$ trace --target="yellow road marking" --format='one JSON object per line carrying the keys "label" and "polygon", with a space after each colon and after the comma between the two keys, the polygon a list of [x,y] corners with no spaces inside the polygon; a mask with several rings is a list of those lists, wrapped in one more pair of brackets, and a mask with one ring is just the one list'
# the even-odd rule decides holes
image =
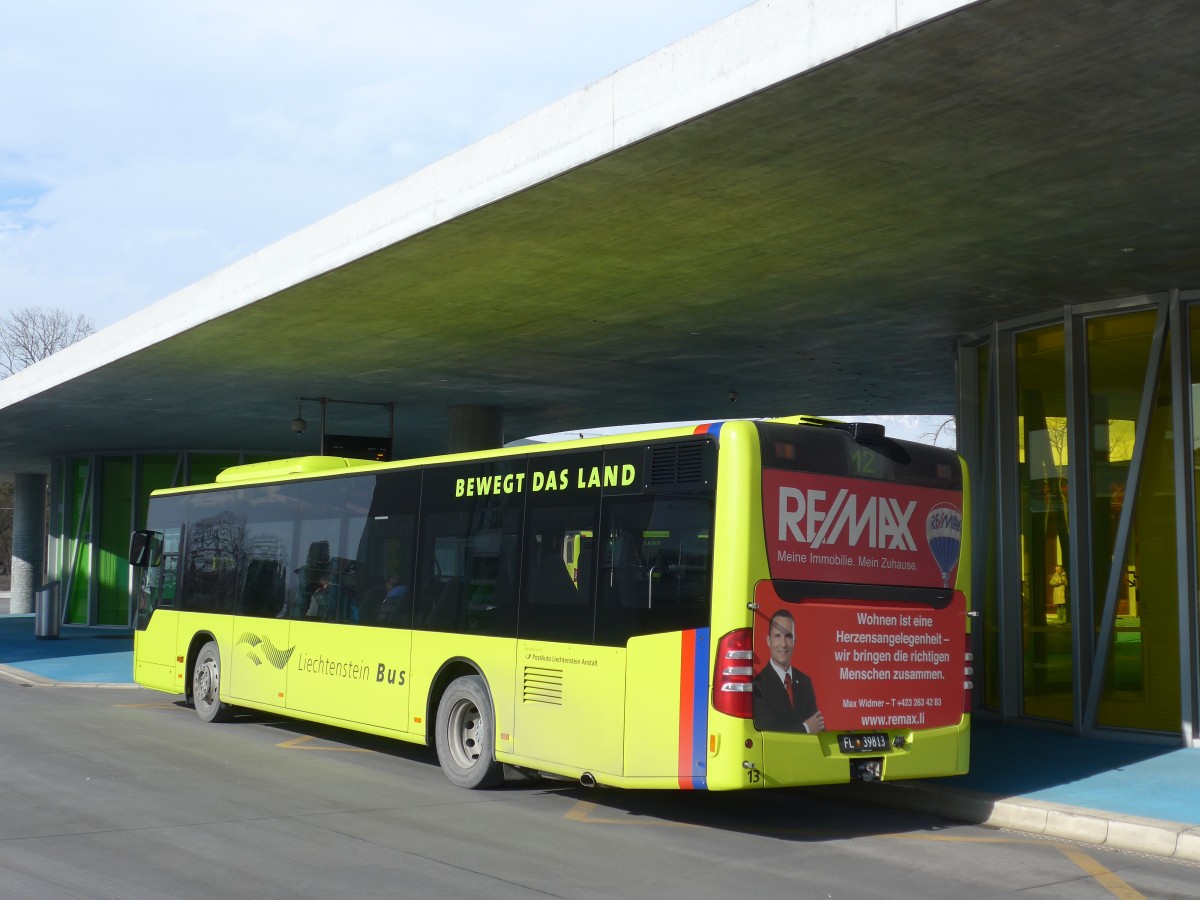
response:
{"label": "yellow road marking", "polygon": [[127,704],[114,704],[114,708],[138,708],[161,709],[180,709],[181,707],[173,703],[131,703]]}
{"label": "yellow road marking", "polygon": [[341,752],[362,753],[371,752],[363,748],[358,748],[331,746],[303,746],[308,743],[317,739],[311,736],[300,736],[290,740],[276,744],[279,748],[317,751],[332,752]]}
{"label": "yellow road marking", "polygon": [[596,809],[596,804],[585,801],[578,801],[564,816],[569,820],[592,824],[607,824],[620,825],[633,824],[663,827],[696,828],[703,827],[689,823],[672,822],[660,820],[649,821],[640,819],[635,822],[628,819],[594,817],[590,814]]}
{"label": "yellow road marking", "polygon": [[1144,900],[1144,896],[1125,882],[1117,875],[1090,856],[1075,848],[1063,845],[1054,845],[1070,860],[1116,897],[1126,900]]}

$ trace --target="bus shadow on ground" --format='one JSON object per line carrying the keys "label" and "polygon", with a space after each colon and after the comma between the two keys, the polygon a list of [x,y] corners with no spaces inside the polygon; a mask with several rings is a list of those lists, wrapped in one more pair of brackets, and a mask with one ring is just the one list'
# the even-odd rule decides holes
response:
{"label": "bus shadow on ground", "polygon": [[[932,815],[870,805],[851,795],[838,795],[836,786],[727,792],[639,790],[581,786],[578,781],[505,767],[505,785],[484,793],[552,792],[575,802],[566,818],[582,825],[700,828],[800,842],[819,842],[902,832],[936,832],[956,825]],[[359,750],[427,766],[430,779],[442,779],[435,749],[424,745],[267,714],[259,711],[238,709],[232,722],[259,725],[280,733],[280,743],[304,742],[293,746],[332,751]]]}
{"label": "bus shadow on ground", "polygon": [[[256,710],[236,708],[231,724],[256,724],[287,736],[281,738],[281,743],[309,739],[295,746],[316,750],[358,750],[385,755],[428,766],[439,771],[433,774],[440,776],[440,769],[435,750],[422,744],[345,729],[339,727],[290,718]],[[181,700],[179,704],[190,709],[190,705]]]}
{"label": "bus shadow on ground", "polygon": [[[1164,773],[1178,773],[1186,785],[1200,780],[1200,758],[1187,749],[1095,740],[983,722],[977,725],[971,775],[869,784],[856,782],[805,787],[721,792],[587,788],[572,780],[506,767],[506,783],[489,794],[552,793],[574,801],[565,818],[588,825],[703,828],[797,842],[819,842],[876,835],[934,835],[947,829],[988,822],[998,803],[1009,797],[1029,796],[1044,786],[1068,786],[1062,795],[1030,798],[1181,822],[1192,818],[1173,809],[1126,808],[1130,801],[1113,793],[1117,784],[1136,794]],[[279,744],[303,739],[302,749],[348,749],[365,751],[419,764],[433,781],[443,780],[435,750],[428,746],[240,709],[234,721],[260,724],[280,732]],[[1057,749],[1065,754],[1060,760],[1053,756]],[[1072,784],[1088,778],[1086,785]]]}
{"label": "bus shadow on ground", "polygon": [[914,832],[931,833],[961,826],[932,815],[866,804],[855,796],[837,794],[837,785],[817,788],[788,788],[725,792],[683,791],[630,791],[576,788],[569,792],[590,809],[571,818],[595,825],[633,825],[701,828],[794,842],[813,843]]}
{"label": "bus shadow on ground", "polygon": [[[499,792],[553,792],[576,802],[566,818],[586,825],[703,828],[797,842],[821,842],[856,837],[902,833],[932,833],[961,826],[962,822],[941,817],[928,805],[917,809],[897,804],[886,789],[905,782],[892,782],[878,786],[878,797],[871,796],[877,786],[858,784],[721,792],[694,791],[630,790],[603,787],[585,788],[575,781],[506,768],[506,782]],[[918,784],[955,788],[978,794],[979,814],[963,821],[985,822],[992,801],[1106,772],[1119,774],[1129,766],[1173,752],[1173,748],[1094,740],[980,722],[976,727],[976,743],[971,775],[926,780]],[[262,725],[280,733],[279,743],[296,742],[295,748],[314,750],[360,750],[414,763],[426,768],[431,779],[442,779],[435,750],[429,746],[238,708],[233,722]],[[1027,759],[1053,760],[1059,744],[1066,755],[1061,765],[1029,766]]]}

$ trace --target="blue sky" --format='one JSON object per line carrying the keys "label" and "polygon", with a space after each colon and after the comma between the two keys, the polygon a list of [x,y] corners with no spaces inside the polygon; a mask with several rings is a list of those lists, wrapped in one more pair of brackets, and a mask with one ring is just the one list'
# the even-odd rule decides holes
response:
{"label": "blue sky", "polygon": [[741,9],[748,0],[514,0],[504,4],[471,0],[440,4],[410,0],[109,0],[0,1],[0,314],[28,306],[56,307],[89,315],[102,328],[622,67]]}

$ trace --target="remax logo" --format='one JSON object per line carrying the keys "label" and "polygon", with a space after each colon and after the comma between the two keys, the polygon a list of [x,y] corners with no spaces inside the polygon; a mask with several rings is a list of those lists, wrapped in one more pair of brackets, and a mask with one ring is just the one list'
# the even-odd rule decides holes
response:
{"label": "remax logo", "polygon": [[950,575],[958,564],[962,537],[962,510],[950,503],[942,502],[933,506],[926,517],[926,537],[928,545],[942,575],[944,587],[950,587]]}
{"label": "remax logo", "polygon": [[813,549],[838,543],[845,536],[845,547],[859,547],[861,542],[874,549],[916,551],[916,546],[910,531],[910,520],[918,504],[916,500],[902,502],[896,498],[877,495],[864,496],[842,487],[828,504],[827,491],[816,489],[804,490],[782,486],[779,490],[778,519],[778,540],[806,543]]}

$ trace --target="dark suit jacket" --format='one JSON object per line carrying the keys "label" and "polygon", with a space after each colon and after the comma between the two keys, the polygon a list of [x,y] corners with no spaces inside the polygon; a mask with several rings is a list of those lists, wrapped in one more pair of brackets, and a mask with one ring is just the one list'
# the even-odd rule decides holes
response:
{"label": "dark suit jacket", "polygon": [[754,677],[753,710],[755,727],[761,731],[804,732],[804,721],[817,712],[818,708],[811,679],[795,667],[791,667],[791,672],[794,706],[790,703],[782,681],[769,663]]}

